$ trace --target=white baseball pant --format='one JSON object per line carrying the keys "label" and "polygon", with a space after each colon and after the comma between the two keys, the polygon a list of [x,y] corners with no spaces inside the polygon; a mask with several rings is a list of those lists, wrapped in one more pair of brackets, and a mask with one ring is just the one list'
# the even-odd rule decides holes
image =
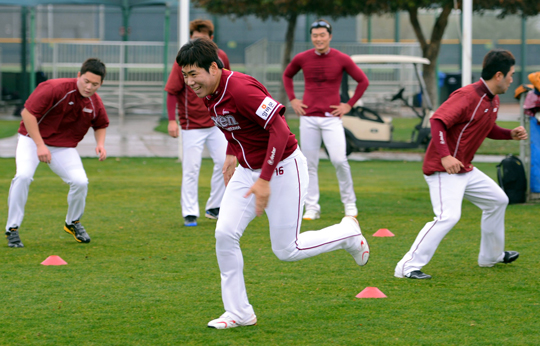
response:
{"label": "white baseball pant", "polygon": [[206,210],[220,207],[225,188],[222,170],[226,154],[227,142],[224,135],[216,126],[210,128],[186,130],[182,130],[183,153],[182,168],[181,204],[183,217],[190,215],[200,217],[198,199],[198,183],[202,157],[202,153],[205,144],[214,163],[210,195],[206,205]]}
{"label": "white baseball pant", "polygon": [[402,277],[411,271],[420,270],[429,263],[441,241],[460,219],[463,197],[482,209],[480,250],[478,260],[479,266],[492,266],[504,259],[504,243],[505,229],[504,225],[505,211],[508,204],[508,198],[504,192],[492,179],[476,168],[470,172],[459,174],[449,174],[445,172],[438,172],[429,176],[424,176],[429,186],[432,205],[435,216],[434,221],[427,223],[419,233],[411,248],[397,265],[395,271],[395,276]]}
{"label": "white baseball pant", "polygon": [[338,117],[333,117],[300,116],[300,141],[301,149],[307,160],[309,176],[309,184],[305,201],[306,205],[306,210],[315,210],[320,211],[319,199],[318,168],[321,145],[323,141],[330,157],[331,162],[335,168],[339,186],[342,204],[352,203],[356,203],[356,198],[353,185],[350,166],[347,159],[346,152],[346,142],[342,120]]}
{"label": "white baseball pant", "polygon": [[[47,146],[51,154],[51,161],[49,165],[50,169],[69,185],[69,191],[67,199],[68,203],[68,209],[65,221],[69,224],[81,218],[84,212],[88,186],[88,179],[86,174],[80,157],[75,148],[57,147]],[[13,227],[19,227],[23,221],[25,208],[28,196],[29,188],[38,165],[40,162],[37,155],[37,147],[34,141],[29,137],[19,135],[18,143],[16,151],[16,174],[11,184],[8,200],[8,218],[6,227],[6,231]]]}
{"label": "white baseball pant", "polygon": [[[323,253],[339,249],[347,249],[355,246],[355,239],[358,235],[353,229],[339,224],[328,227],[318,231],[311,231],[300,233],[304,200],[308,183],[307,164],[303,154],[298,150],[279,163],[270,182],[271,194],[266,210],[269,221],[270,235],[273,253],[282,261],[296,261]],[[239,241],[250,221],[255,218],[255,196],[243,197],[259,177],[260,170],[251,170],[238,166],[226,189],[218,222],[216,228],[216,252],[221,275],[222,297],[225,310],[240,321],[250,320],[254,311],[248,300],[243,273],[243,259]]]}

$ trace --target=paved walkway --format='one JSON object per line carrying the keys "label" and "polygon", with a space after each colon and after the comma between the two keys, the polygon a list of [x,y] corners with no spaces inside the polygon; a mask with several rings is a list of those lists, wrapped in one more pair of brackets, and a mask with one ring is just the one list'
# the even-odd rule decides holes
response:
{"label": "paved walkway", "polygon": [[[110,125],[107,131],[106,146],[108,157],[178,157],[178,140],[167,135],[153,130],[159,123],[160,115],[127,115],[122,124],[119,117],[112,115],[110,119]],[[383,152],[377,151],[369,153],[354,153],[349,156],[350,160],[360,161],[375,160],[408,161],[423,161],[423,153]],[[79,144],[77,149],[81,157],[96,157],[95,150],[95,142],[92,129],[88,133]],[[15,152],[17,141],[17,135],[9,138],[0,139],[0,157],[6,158],[15,156]],[[518,120],[519,105],[502,105],[499,114],[499,120]],[[477,155],[474,162],[500,162],[505,156]],[[20,117],[4,114],[0,114],[0,120],[20,120]],[[208,153],[205,149],[202,156],[209,157]],[[325,153],[321,150],[321,158],[326,157]]]}

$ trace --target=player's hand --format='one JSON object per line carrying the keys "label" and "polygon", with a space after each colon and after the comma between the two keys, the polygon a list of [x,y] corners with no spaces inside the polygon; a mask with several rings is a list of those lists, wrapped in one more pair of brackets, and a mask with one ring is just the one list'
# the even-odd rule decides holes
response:
{"label": "player's hand", "polygon": [[50,164],[51,160],[51,155],[50,151],[46,145],[44,143],[43,145],[37,146],[37,155],[40,162],[44,162],[45,163]]}
{"label": "player's hand", "polygon": [[177,120],[170,120],[168,124],[168,132],[171,137],[176,138],[179,136],[179,127],[177,122],[175,121]]}
{"label": "player's hand", "polygon": [[107,155],[106,151],[104,147],[100,145],[98,145],[95,149],[96,153],[99,157],[99,161],[104,161],[106,159]]}
{"label": "player's hand", "polygon": [[526,140],[528,137],[527,133],[524,127],[522,125],[511,130],[511,135],[512,139],[517,140]]}
{"label": "player's hand", "polygon": [[450,155],[449,155],[442,158],[441,161],[442,164],[448,174],[455,174],[459,173],[464,166],[461,161],[457,160],[457,159]]}
{"label": "player's hand", "polygon": [[331,105],[330,108],[334,109],[331,113],[332,115],[337,116],[341,119],[343,115],[349,113],[352,108],[349,104],[345,103],[340,103],[340,105]]}
{"label": "player's hand", "polygon": [[252,186],[249,190],[244,197],[246,198],[253,194],[254,194],[256,199],[255,203],[256,215],[260,217],[263,213],[267,205],[270,195],[270,185],[269,181],[259,178]]}
{"label": "player's hand", "polygon": [[227,186],[234,173],[235,169],[237,165],[237,160],[235,156],[233,155],[226,155],[226,157],[223,168],[222,169],[222,174],[223,172],[225,186]]}
{"label": "player's hand", "polygon": [[307,105],[303,104],[302,100],[296,99],[294,99],[290,101],[292,107],[296,115],[305,115],[306,113],[304,109],[309,107]]}

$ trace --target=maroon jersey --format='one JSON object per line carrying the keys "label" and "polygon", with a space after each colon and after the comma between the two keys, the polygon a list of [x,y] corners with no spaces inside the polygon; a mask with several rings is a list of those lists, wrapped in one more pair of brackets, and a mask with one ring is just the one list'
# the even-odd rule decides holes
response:
{"label": "maroon jersey", "polygon": [[[176,96],[177,102],[177,109],[181,128],[185,130],[205,128],[213,127],[214,124],[210,117],[208,110],[204,104],[203,100],[196,95],[191,88],[185,86],[184,79],[181,68],[176,62],[174,64],[165,87],[165,91]],[[226,69],[230,69],[230,66],[228,58],[225,52],[219,49],[218,54]],[[169,120],[175,120],[175,114],[171,112],[168,113]]]}
{"label": "maroon jersey", "polygon": [[225,135],[228,142],[227,154],[236,156],[241,166],[253,170],[262,168],[260,177],[266,180],[270,180],[274,169],[280,161],[291,155],[297,149],[297,141],[287,126],[283,116],[285,109],[283,105],[273,99],[265,87],[252,77],[238,72],[222,70],[221,80],[215,92],[205,97],[204,101],[214,122]]}
{"label": "maroon jersey", "polygon": [[[96,92],[90,97],[82,97],[78,90],[76,78],[64,78],[50,80],[40,83],[25,103],[25,109],[37,118],[40,133],[46,145],[58,147],[75,147],[84,137],[90,127],[96,130],[108,127],[109,120],[101,99]],[[23,135],[29,135],[22,121],[18,132]]]}
{"label": "maroon jersey", "polygon": [[[441,120],[447,128],[446,142],[451,155],[462,162],[464,166],[459,173],[470,172],[473,168],[472,161],[476,152],[495,125],[499,107],[499,97],[492,94],[483,80],[456,90],[437,110],[431,118]],[[424,159],[423,168],[424,174],[430,175],[436,172],[446,172],[441,162],[441,156],[433,142],[438,138],[433,138],[428,148]]]}
{"label": "maroon jersey", "polygon": [[305,89],[302,101],[309,107],[305,109],[306,116],[319,116],[324,117],[326,113],[330,113],[335,110],[329,107],[332,105],[336,106],[341,103],[340,90],[341,79],[345,70],[358,84],[352,97],[347,103],[352,107],[361,97],[369,85],[369,81],[364,73],[352,60],[349,56],[335,49],[330,49],[327,53],[323,54],[318,53],[315,49],[311,49],[295,56],[284,72],[283,79],[285,88],[290,101],[296,98],[293,85],[293,78],[300,69],[303,71],[305,83]]}

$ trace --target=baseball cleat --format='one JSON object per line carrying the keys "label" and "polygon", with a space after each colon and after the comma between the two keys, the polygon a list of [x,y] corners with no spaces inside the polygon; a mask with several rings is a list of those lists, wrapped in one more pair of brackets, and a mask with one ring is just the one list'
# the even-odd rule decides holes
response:
{"label": "baseball cleat", "polygon": [[346,216],[342,219],[341,223],[347,223],[353,227],[355,231],[360,235],[356,238],[357,242],[353,248],[347,250],[353,257],[359,266],[364,266],[369,260],[370,251],[369,246],[366,239],[362,234],[358,221],[354,217],[350,216]]}
{"label": "baseball cleat", "polygon": [[9,231],[6,231],[5,234],[8,241],[8,246],[12,248],[20,248],[24,247],[24,246],[20,238],[18,230],[18,226],[13,228],[9,228]]}
{"label": "baseball cleat", "polygon": [[67,224],[67,221],[65,224],[64,228],[65,232],[69,233],[69,234],[73,235],[76,241],[82,243],[89,243],[91,240],[84,227],[81,225],[79,220],[75,220],[72,224]]}
{"label": "baseball cleat", "polygon": [[319,211],[310,209],[306,211],[303,217],[304,220],[315,220],[320,218],[320,213]]}
{"label": "baseball cleat", "polygon": [[205,217],[216,220],[219,218],[219,214],[220,208],[212,208],[207,210],[206,209]]}
{"label": "baseball cleat", "polygon": [[426,274],[419,270],[415,270],[406,274],[405,275],[406,278],[413,279],[431,279],[432,277],[430,275]]}
{"label": "baseball cleat", "polygon": [[358,210],[355,203],[346,203],[345,205],[344,203],[345,212],[345,216],[351,216],[356,218],[358,214]]}
{"label": "baseball cleat", "polygon": [[223,329],[234,328],[240,326],[252,326],[257,324],[257,319],[255,315],[252,315],[251,319],[243,323],[238,321],[233,318],[226,312],[217,319],[210,321],[207,326],[211,328],[219,329]]}
{"label": "baseball cleat", "polygon": [[512,262],[519,258],[519,252],[515,251],[505,251],[504,256],[502,263],[507,264]]}
{"label": "baseball cleat", "polygon": [[187,227],[192,227],[197,226],[197,217],[193,215],[189,215],[184,218],[184,225]]}

